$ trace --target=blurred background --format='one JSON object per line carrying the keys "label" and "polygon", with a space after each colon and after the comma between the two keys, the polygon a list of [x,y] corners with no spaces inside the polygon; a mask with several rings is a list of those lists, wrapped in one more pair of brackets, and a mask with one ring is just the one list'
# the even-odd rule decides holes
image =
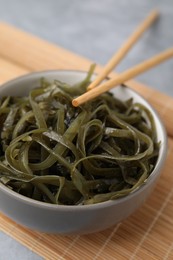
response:
{"label": "blurred background", "polygon": [[[79,0],[31,0],[27,1],[19,0],[0,0],[0,22],[6,22],[44,39],[68,49],[90,59],[95,62],[104,65],[144,18],[146,17],[151,10],[156,8],[160,10],[161,16],[157,23],[148,30],[130,52],[117,68],[118,72],[122,71],[173,45],[173,0],[92,0],[83,1]],[[142,75],[138,77],[138,80],[149,85],[154,88],[173,96],[173,59],[172,59]],[[1,244],[0,251],[0,259],[37,260],[41,258],[33,253],[28,249],[19,244],[11,238],[1,232],[0,237]]]}
{"label": "blurred background", "polygon": [[[27,1],[19,0],[0,0],[0,20],[14,25],[24,30],[86,57],[102,65],[106,62],[128,37],[136,27],[147,15],[154,7],[160,10],[161,16],[157,23],[148,30],[130,52],[117,68],[117,71],[121,71],[169,47],[173,44],[173,35],[172,31],[173,21],[173,0],[129,0],[89,0],[85,1],[75,0],[31,0]],[[138,77],[139,80],[168,94],[173,96],[173,60],[165,63]]]}

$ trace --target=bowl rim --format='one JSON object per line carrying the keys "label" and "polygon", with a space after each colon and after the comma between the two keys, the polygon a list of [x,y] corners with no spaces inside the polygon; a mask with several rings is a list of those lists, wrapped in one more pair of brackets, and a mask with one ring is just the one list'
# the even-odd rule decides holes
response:
{"label": "bowl rim", "polygon": [[[136,91],[129,87],[125,84],[122,85],[127,88],[138,96],[145,101],[147,105],[151,110],[157,119],[161,127],[162,131],[163,138],[162,143],[162,148],[159,152],[159,157],[157,161],[154,169],[149,176],[142,185],[131,192],[127,195],[113,200],[109,200],[102,202],[94,204],[84,205],[66,205],[52,204],[47,202],[43,202],[32,199],[18,193],[8,188],[4,184],[0,183],[0,189],[9,196],[14,198],[17,200],[30,205],[42,208],[61,211],[78,210],[82,211],[89,210],[98,209],[113,206],[128,200],[135,196],[139,193],[146,189],[150,182],[154,181],[156,174],[160,175],[160,172],[163,167],[167,154],[168,139],[165,127],[158,113],[148,101],[140,94]],[[87,71],[83,70],[58,69],[56,70],[46,70],[34,72],[30,72],[23,75],[10,80],[0,85],[0,95],[3,90],[8,87],[9,84],[15,84],[20,81],[25,80],[33,79],[41,77],[51,74],[60,74],[58,73],[72,74],[76,73],[86,75]],[[93,75],[97,75],[97,73],[93,73]]]}

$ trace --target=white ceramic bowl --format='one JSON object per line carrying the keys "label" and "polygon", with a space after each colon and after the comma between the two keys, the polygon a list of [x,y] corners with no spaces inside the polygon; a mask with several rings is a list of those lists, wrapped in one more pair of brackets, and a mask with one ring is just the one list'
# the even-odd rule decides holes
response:
{"label": "white ceramic bowl", "polygon": [[[33,229],[46,232],[65,234],[81,234],[95,232],[105,229],[125,219],[137,209],[146,199],[152,190],[159,176],[166,157],[167,149],[167,138],[165,129],[158,115],[149,103],[142,97],[130,88],[125,88],[120,86],[115,88],[113,91],[116,95],[118,97],[124,100],[130,97],[134,97],[134,100],[143,104],[148,108],[149,108],[155,120],[157,132],[157,137],[161,142],[159,156],[155,168],[144,185],[132,193],[124,197],[114,200],[100,203],[93,205],[80,205],[76,206],[54,205],[47,203],[41,202],[28,198],[9,189],[1,183],[0,186],[0,211],[18,223]],[[38,86],[40,78],[44,76],[50,81],[56,79],[72,84],[81,81],[87,73],[78,71],[59,71],[47,71],[34,73],[23,76],[6,83],[0,89],[0,96],[11,95],[27,95],[30,89]]]}

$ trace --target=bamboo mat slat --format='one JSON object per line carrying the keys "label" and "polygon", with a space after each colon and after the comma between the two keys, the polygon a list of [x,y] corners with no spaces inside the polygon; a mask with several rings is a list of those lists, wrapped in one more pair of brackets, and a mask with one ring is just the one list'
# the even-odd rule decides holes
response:
{"label": "bamboo mat slat", "polygon": [[[121,259],[173,259],[173,177],[172,172],[173,164],[172,160],[173,156],[173,99],[165,95],[138,82],[131,81],[127,83],[151,102],[165,122],[166,128],[169,135],[169,151],[167,161],[155,189],[144,205],[123,222],[111,228],[101,232],[93,234],[81,236],[64,236],[41,233],[30,230],[17,224],[2,214],[0,214],[0,230],[8,234],[33,251],[37,253],[45,259],[102,259]],[[73,69],[88,70],[91,61],[85,59],[77,55],[28,34],[8,25],[0,23],[0,33],[1,37],[0,46],[0,84],[8,80],[32,71],[51,69]],[[102,70],[98,65],[97,71]]]}
{"label": "bamboo mat slat", "polygon": [[17,76],[21,76],[29,72],[29,71],[24,68],[17,65],[5,59],[0,57],[0,84],[4,84],[3,83],[16,77]]}

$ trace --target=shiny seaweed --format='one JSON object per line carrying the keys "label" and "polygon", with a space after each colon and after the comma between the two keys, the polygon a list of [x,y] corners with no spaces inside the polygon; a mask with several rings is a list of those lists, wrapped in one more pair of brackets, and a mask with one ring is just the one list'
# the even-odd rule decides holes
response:
{"label": "shiny seaweed", "polygon": [[121,101],[109,92],[105,93],[93,100],[77,108],[72,107],[72,99],[86,91],[93,71],[93,66],[85,79],[74,86],[56,80],[49,82],[45,79],[41,79],[40,86],[31,90],[28,97],[2,97],[0,101],[0,136],[1,142],[0,165],[0,181],[12,190],[30,198],[44,202],[63,205],[81,205],[98,203],[128,195],[145,183],[156,164],[159,148],[157,141],[154,120],[150,111],[140,103],[134,103],[132,99]]}

